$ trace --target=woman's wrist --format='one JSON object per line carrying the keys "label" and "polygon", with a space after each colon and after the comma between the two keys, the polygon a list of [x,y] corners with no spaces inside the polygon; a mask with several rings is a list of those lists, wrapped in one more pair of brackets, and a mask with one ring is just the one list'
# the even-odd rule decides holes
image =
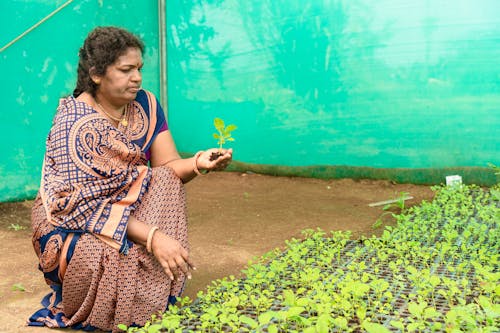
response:
{"label": "woman's wrist", "polygon": [[[200,172],[198,165],[198,160],[200,156],[205,152],[203,151],[199,151],[194,155],[193,162],[193,171],[198,175],[203,175],[204,173]],[[208,172],[204,172],[206,173]]]}
{"label": "woman's wrist", "polygon": [[159,228],[156,226],[154,226],[149,230],[146,242],[146,249],[148,253],[153,253],[152,248],[152,242],[154,235]]}

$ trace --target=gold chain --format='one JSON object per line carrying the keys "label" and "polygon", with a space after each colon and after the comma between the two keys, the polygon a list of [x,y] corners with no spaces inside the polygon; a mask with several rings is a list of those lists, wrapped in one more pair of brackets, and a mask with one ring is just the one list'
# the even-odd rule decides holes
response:
{"label": "gold chain", "polygon": [[124,126],[128,126],[128,122],[126,118],[127,114],[127,106],[125,106],[121,118],[114,117],[114,116],[108,113],[100,103],[96,101],[97,104],[101,111],[111,119],[120,123]]}

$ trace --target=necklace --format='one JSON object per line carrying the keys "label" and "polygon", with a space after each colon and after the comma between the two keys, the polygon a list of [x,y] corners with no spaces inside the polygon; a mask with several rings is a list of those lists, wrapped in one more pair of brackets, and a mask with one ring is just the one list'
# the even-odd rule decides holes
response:
{"label": "necklace", "polygon": [[108,113],[100,103],[96,101],[97,104],[101,111],[111,119],[122,124],[123,126],[127,126],[128,125],[127,116],[127,106],[125,106],[121,118],[114,117],[114,116]]}

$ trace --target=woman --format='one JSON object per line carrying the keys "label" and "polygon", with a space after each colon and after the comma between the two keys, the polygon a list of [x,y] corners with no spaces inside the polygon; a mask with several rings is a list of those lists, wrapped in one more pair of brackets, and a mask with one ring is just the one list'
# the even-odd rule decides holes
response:
{"label": "woman", "polygon": [[182,291],[185,278],[191,278],[191,270],[195,269],[188,253],[186,211],[183,183],[188,182],[203,170],[223,170],[232,160],[232,150],[225,150],[219,158],[213,161],[209,157],[215,149],[199,152],[194,157],[183,159],[179,156],[160,105],[151,93],[141,89],[144,46],[138,38],[125,30],[114,27],[100,27],[89,33],[79,54],[78,79],[73,95],[61,100],[47,139],[40,191],[33,208],[32,219],[34,248],[39,258],[39,267],[53,291],[42,300],[43,307],[29,319],[29,325],[54,327],[95,328],[107,331],[117,331],[117,324],[143,325],[153,313],[164,310]]}

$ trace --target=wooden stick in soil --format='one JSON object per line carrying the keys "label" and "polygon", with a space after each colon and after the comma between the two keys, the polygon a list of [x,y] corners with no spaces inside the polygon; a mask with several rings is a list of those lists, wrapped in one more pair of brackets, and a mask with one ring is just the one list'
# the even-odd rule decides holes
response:
{"label": "wooden stick in soil", "polygon": [[413,197],[412,196],[408,196],[401,199],[394,199],[388,200],[372,203],[371,202],[368,206],[372,207],[384,205],[397,202],[401,200],[405,201],[408,200],[413,199]]}

